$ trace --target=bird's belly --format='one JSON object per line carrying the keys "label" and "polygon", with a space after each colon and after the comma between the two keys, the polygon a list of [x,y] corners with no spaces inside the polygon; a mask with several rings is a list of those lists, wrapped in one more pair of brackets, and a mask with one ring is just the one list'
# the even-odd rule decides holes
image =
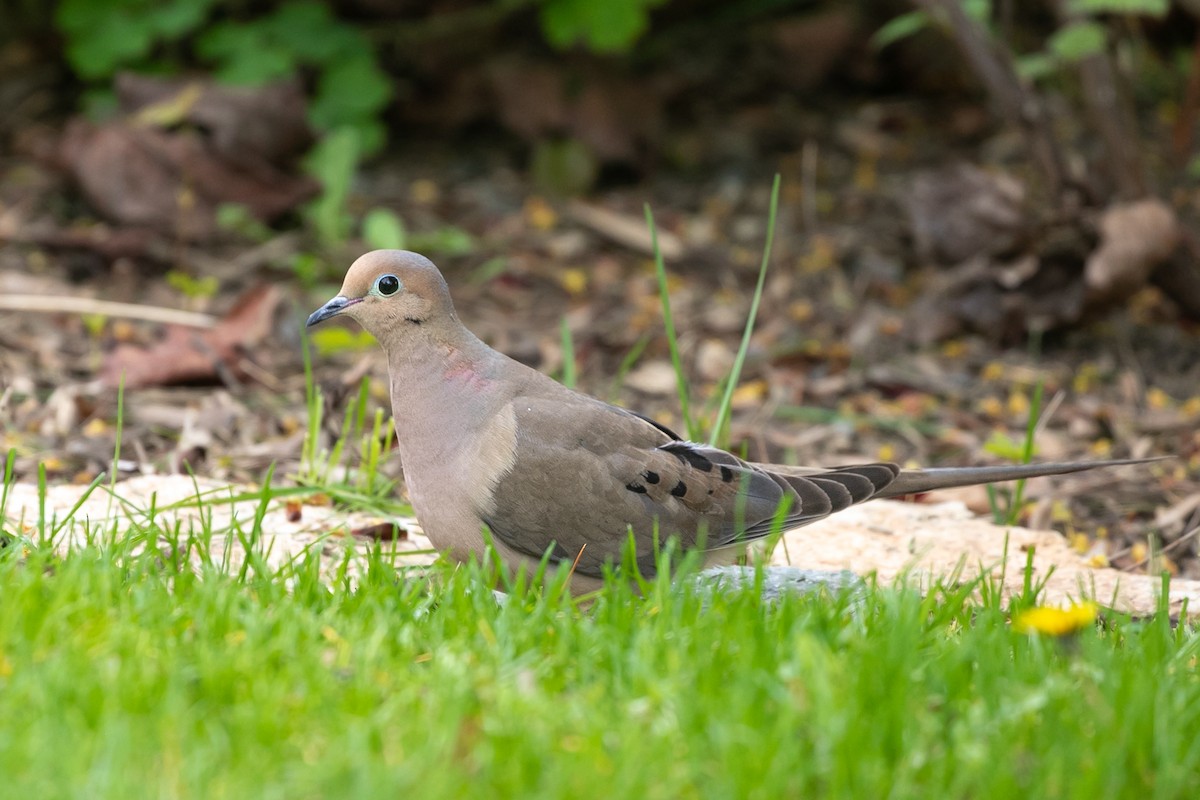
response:
{"label": "bird's belly", "polygon": [[[462,500],[462,488],[454,486],[455,481],[449,481],[449,487],[443,485],[434,492],[425,485],[431,481],[443,482],[444,478],[415,474],[410,476],[406,473],[405,479],[412,505],[422,530],[436,549],[461,562],[468,561],[472,555],[480,556],[486,551],[482,531],[483,521]],[[446,497],[456,497],[456,501],[448,502]]]}

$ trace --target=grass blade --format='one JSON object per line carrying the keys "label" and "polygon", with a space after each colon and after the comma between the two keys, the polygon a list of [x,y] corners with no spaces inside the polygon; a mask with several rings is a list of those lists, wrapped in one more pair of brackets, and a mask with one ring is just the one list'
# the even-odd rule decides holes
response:
{"label": "grass blade", "polygon": [[767,233],[755,291],[741,341],[730,373],[725,382],[725,391],[717,411],[717,417],[711,431],[709,444],[715,446],[722,442],[731,412],[732,397],[737,385],[749,345],[764,286],[772,249],[775,230],[781,181],[780,175],[776,174],[772,188],[769,210]]}
{"label": "grass blade", "polygon": [[650,205],[646,204],[644,209],[647,223],[650,231],[655,263],[656,274],[663,311],[664,325],[674,371],[684,427],[689,439],[696,441],[700,438],[698,425],[691,415],[689,391],[681,360],[676,332],[671,311],[668,284],[664,261],[658,241],[657,231]]}

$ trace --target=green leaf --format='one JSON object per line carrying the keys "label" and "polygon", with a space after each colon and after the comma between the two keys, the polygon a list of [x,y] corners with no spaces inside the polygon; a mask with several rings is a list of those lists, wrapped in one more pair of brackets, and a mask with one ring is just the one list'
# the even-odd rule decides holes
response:
{"label": "green leaf", "polygon": [[373,249],[405,249],[407,238],[404,224],[400,217],[391,210],[382,208],[373,208],[364,217],[362,225],[362,235],[367,244]]}
{"label": "green leaf", "polygon": [[223,203],[218,206],[216,213],[216,221],[219,228],[224,231],[229,231],[254,241],[264,242],[273,235],[271,229],[254,216],[246,206],[236,203]]}
{"label": "green leaf", "polygon": [[999,431],[993,431],[982,447],[985,451],[1000,458],[1017,463],[1027,463],[1027,442],[1023,440],[1017,440]]}
{"label": "green leaf", "polygon": [[264,46],[263,36],[256,26],[228,22],[215,24],[197,38],[196,45],[196,52],[202,58],[210,60],[225,60],[234,58],[243,51]]}
{"label": "green leaf", "polygon": [[1036,81],[1057,71],[1061,63],[1054,57],[1047,53],[1039,52],[1016,58],[1015,66],[1017,73],[1024,79],[1031,81]]}
{"label": "green leaf", "polygon": [[138,62],[146,57],[157,42],[176,40],[193,31],[203,23],[214,0],[178,0],[174,2],[154,3],[147,0],[63,0],[55,15],[56,24],[66,40],[65,53],[77,75],[89,79],[109,78],[118,68]]}
{"label": "green leaf", "polygon": [[1068,7],[1071,13],[1091,15],[1100,14],[1138,15],[1162,18],[1168,13],[1170,6],[1169,0],[1070,0]]}
{"label": "green leaf", "polygon": [[178,2],[168,3],[151,6],[151,9],[145,12],[152,29],[161,34],[162,38],[169,40],[177,39],[197,29],[206,18],[213,0],[181,0]]}
{"label": "green leaf", "polygon": [[921,10],[909,12],[893,18],[879,28],[871,38],[870,43],[873,48],[880,50],[896,42],[915,34],[928,26],[928,16]]}
{"label": "green leaf", "polygon": [[308,63],[323,63],[346,47],[348,33],[352,40],[358,31],[335,18],[326,4],[313,2],[284,3],[275,13],[263,20],[264,32],[278,42],[287,42],[291,50],[302,60]]}
{"label": "green leaf", "polygon": [[1200,179],[1200,155],[1196,155],[1190,160],[1186,168],[1186,173],[1189,178],[1193,180]]}
{"label": "green leaf", "polygon": [[324,356],[346,352],[360,352],[371,349],[375,345],[376,341],[372,335],[362,330],[353,331],[344,327],[328,326],[312,331],[309,336],[319,355]]}
{"label": "green leaf", "polygon": [[543,190],[552,194],[568,196],[581,194],[587,191],[594,182],[599,170],[598,162],[586,145],[576,139],[571,138],[560,140],[543,140],[536,145],[531,160],[530,170],[535,184]]}
{"label": "green leaf", "polygon": [[67,39],[66,55],[76,73],[86,79],[97,79],[111,76],[120,66],[134,61],[148,54],[154,39],[148,23],[115,11],[100,18],[89,28],[77,31]]}
{"label": "green leaf", "polygon": [[542,4],[540,17],[544,35],[551,44],[563,49],[581,40],[596,52],[618,52],[626,50],[645,32],[649,24],[648,8],[660,4],[661,0],[605,0],[599,3],[592,0],[547,0]]}
{"label": "green leaf", "polygon": [[208,276],[201,278],[195,277],[179,270],[171,270],[166,273],[166,280],[168,284],[189,299],[208,298],[214,297],[219,288],[219,280],[213,276]]}
{"label": "green leaf", "polygon": [[293,55],[289,52],[276,46],[264,44],[260,47],[240,51],[233,55],[216,73],[216,79],[223,83],[242,86],[251,86],[260,85],[293,74],[297,65]]}
{"label": "green leaf", "polygon": [[436,254],[440,256],[459,256],[471,253],[475,248],[475,241],[468,232],[455,226],[445,226],[429,232],[411,234],[409,238],[410,246],[418,251]]}
{"label": "green leaf", "polygon": [[362,51],[357,57],[346,59],[331,65],[323,71],[319,79],[316,95],[310,108],[310,118],[318,127],[332,128],[345,123],[374,118],[388,103],[392,94],[392,83],[376,62],[373,52]]}
{"label": "green leaf", "polygon": [[1069,24],[1055,33],[1048,41],[1047,46],[1049,51],[1063,61],[1070,63],[1076,62],[1094,55],[1103,51],[1107,42],[1107,31],[1104,25],[1091,21],[1082,21]]}
{"label": "green leaf", "polygon": [[350,228],[350,219],[345,210],[346,201],[361,152],[358,134],[351,128],[343,127],[333,131],[320,140],[305,158],[305,169],[325,187],[322,195],[307,206],[307,213],[316,228],[319,237],[326,245],[334,245],[344,241]]}

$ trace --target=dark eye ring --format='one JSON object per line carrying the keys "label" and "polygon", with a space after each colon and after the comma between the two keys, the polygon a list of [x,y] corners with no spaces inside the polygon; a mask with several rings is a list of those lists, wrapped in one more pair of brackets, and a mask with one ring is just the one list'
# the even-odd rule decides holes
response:
{"label": "dark eye ring", "polygon": [[399,279],[395,275],[387,274],[377,279],[376,283],[376,287],[380,295],[385,296],[390,296],[398,292],[401,286]]}

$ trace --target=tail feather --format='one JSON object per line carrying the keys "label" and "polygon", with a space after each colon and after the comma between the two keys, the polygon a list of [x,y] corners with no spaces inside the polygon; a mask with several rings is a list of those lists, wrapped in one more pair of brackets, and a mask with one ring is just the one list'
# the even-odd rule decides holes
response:
{"label": "tail feather", "polygon": [[1137,459],[1109,460],[1088,462],[1059,462],[996,466],[935,468],[916,470],[902,470],[894,480],[874,496],[881,498],[896,497],[948,488],[1024,479],[1052,475],[1067,474],[1095,469],[1149,463],[1163,458],[1143,458]]}

